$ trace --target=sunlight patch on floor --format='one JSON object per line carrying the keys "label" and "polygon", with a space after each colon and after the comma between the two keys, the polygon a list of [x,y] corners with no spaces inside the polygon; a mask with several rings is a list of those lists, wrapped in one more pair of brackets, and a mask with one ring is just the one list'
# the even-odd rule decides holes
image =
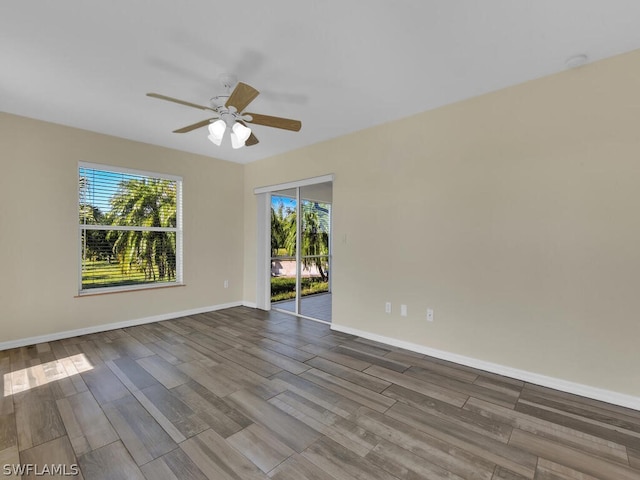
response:
{"label": "sunlight patch on floor", "polygon": [[4,374],[4,397],[6,397],[22,392],[87,371],[92,370],[93,366],[84,354],[75,355],[29,367]]}

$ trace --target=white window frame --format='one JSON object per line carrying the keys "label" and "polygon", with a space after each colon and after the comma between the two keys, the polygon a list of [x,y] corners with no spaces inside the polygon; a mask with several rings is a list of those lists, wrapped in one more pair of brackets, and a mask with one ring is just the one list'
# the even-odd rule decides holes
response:
{"label": "white window frame", "polygon": [[[78,176],[82,168],[97,170],[170,180],[176,182],[176,227],[151,227],[111,226],[78,224],[78,295],[81,296],[117,292],[163,288],[184,285],[183,278],[183,226],[182,213],[183,203],[182,198],[183,180],[181,176],[133,169],[103,164],[84,162],[79,162],[76,173]],[[83,271],[82,266],[83,255],[82,246],[82,233],[85,230],[155,231],[168,232],[176,232],[176,270],[175,281],[149,283],[141,285],[128,285],[108,287],[99,287],[87,289],[82,288]],[[77,207],[79,207],[80,190],[78,181],[78,188],[77,196],[78,200]],[[76,219],[78,214],[76,210]]]}

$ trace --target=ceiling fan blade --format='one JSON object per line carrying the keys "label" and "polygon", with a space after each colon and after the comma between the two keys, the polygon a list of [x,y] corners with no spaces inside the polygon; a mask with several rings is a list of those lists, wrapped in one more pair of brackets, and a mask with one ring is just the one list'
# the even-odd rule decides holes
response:
{"label": "ceiling fan blade", "polygon": [[[256,136],[252,133],[251,133],[249,137],[245,142],[245,146],[252,146],[258,143],[260,143],[259,142]],[[243,125],[243,126],[247,127],[246,123],[243,121],[238,120],[240,121],[237,122]]]}
{"label": "ceiling fan blade", "polygon": [[231,106],[235,107],[238,112],[242,112],[258,95],[260,92],[245,83],[239,82],[238,83],[225,104],[228,109]]}
{"label": "ceiling fan blade", "polygon": [[245,146],[251,146],[255,145],[259,143],[259,141],[256,136],[252,133],[251,134],[245,143]]}
{"label": "ceiling fan blade", "polygon": [[301,121],[279,117],[272,116],[252,113],[246,113],[243,115],[248,115],[252,117],[252,120],[246,122],[250,123],[277,128],[294,131],[299,131],[301,128]]}
{"label": "ceiling fan blade", "polygon": [[203,110],[210,110],[215,111],[213,108],[196,104],[159,94],[155,93],[147,93],[147,96],[180,104],[191,107],[196,108]]}
{"label": "ceiling fan blade", "polygon": [[173,133],[186,133],[199,128],[206,126],[211,123],[211,121],[217,119],[215,118],[210,118],[212,119],[208,119],[186,126],[181,128],[173,131]]}

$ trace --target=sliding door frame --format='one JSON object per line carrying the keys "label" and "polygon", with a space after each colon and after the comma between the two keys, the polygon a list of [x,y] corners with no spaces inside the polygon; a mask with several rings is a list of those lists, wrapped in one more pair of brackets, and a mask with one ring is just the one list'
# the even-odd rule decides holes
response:
{"label": "sliding door frame", "polygon": [[[297,208],[297,219],[301,218],[300,213],[301,207],[300,188],[306,186],[329,182],[334,183],[334,174],[325,175],[286,183],[255,188],[254,193],[257,198],[257,243],[256,286],[256,307],[267,311],[271,309],[271,245],[270,241],[271,227],[271,194],[279,190],[296,189]],[[297,283],[300,281],[300,264],[301,257],[300,248],[296,248]],[[296,293],[296,304],[295,313],[299,316],[299,284]],[[297,221],[297,235],[300,239],[302,221]]]}

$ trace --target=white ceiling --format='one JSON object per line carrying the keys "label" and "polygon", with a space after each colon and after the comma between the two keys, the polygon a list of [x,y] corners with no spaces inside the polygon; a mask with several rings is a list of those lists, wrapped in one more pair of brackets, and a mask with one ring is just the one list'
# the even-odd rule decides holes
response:
{"label": "white ceiling", "polygon": [[[250,1],[176,0],[1,0],[0,5],[0,110],[11,113],[241,163],[246,163],[563,70],[568,57],[584,53],[592,61],[640,48],[640,0],[327,0],[312,2],[293,0]],[[247,110],[302,120],[303,128],[297,133],[255,125],[254,132],[261,142],[255,146],[232,151],[227,137],[221,148],[208,142],[206,129],[175,135],[172,130],[207,118],[206,112],[144,96],[150,91],[205,105],[211,96],[224,93],[217,79],[221,73],[231,73],[262,92]]]}

